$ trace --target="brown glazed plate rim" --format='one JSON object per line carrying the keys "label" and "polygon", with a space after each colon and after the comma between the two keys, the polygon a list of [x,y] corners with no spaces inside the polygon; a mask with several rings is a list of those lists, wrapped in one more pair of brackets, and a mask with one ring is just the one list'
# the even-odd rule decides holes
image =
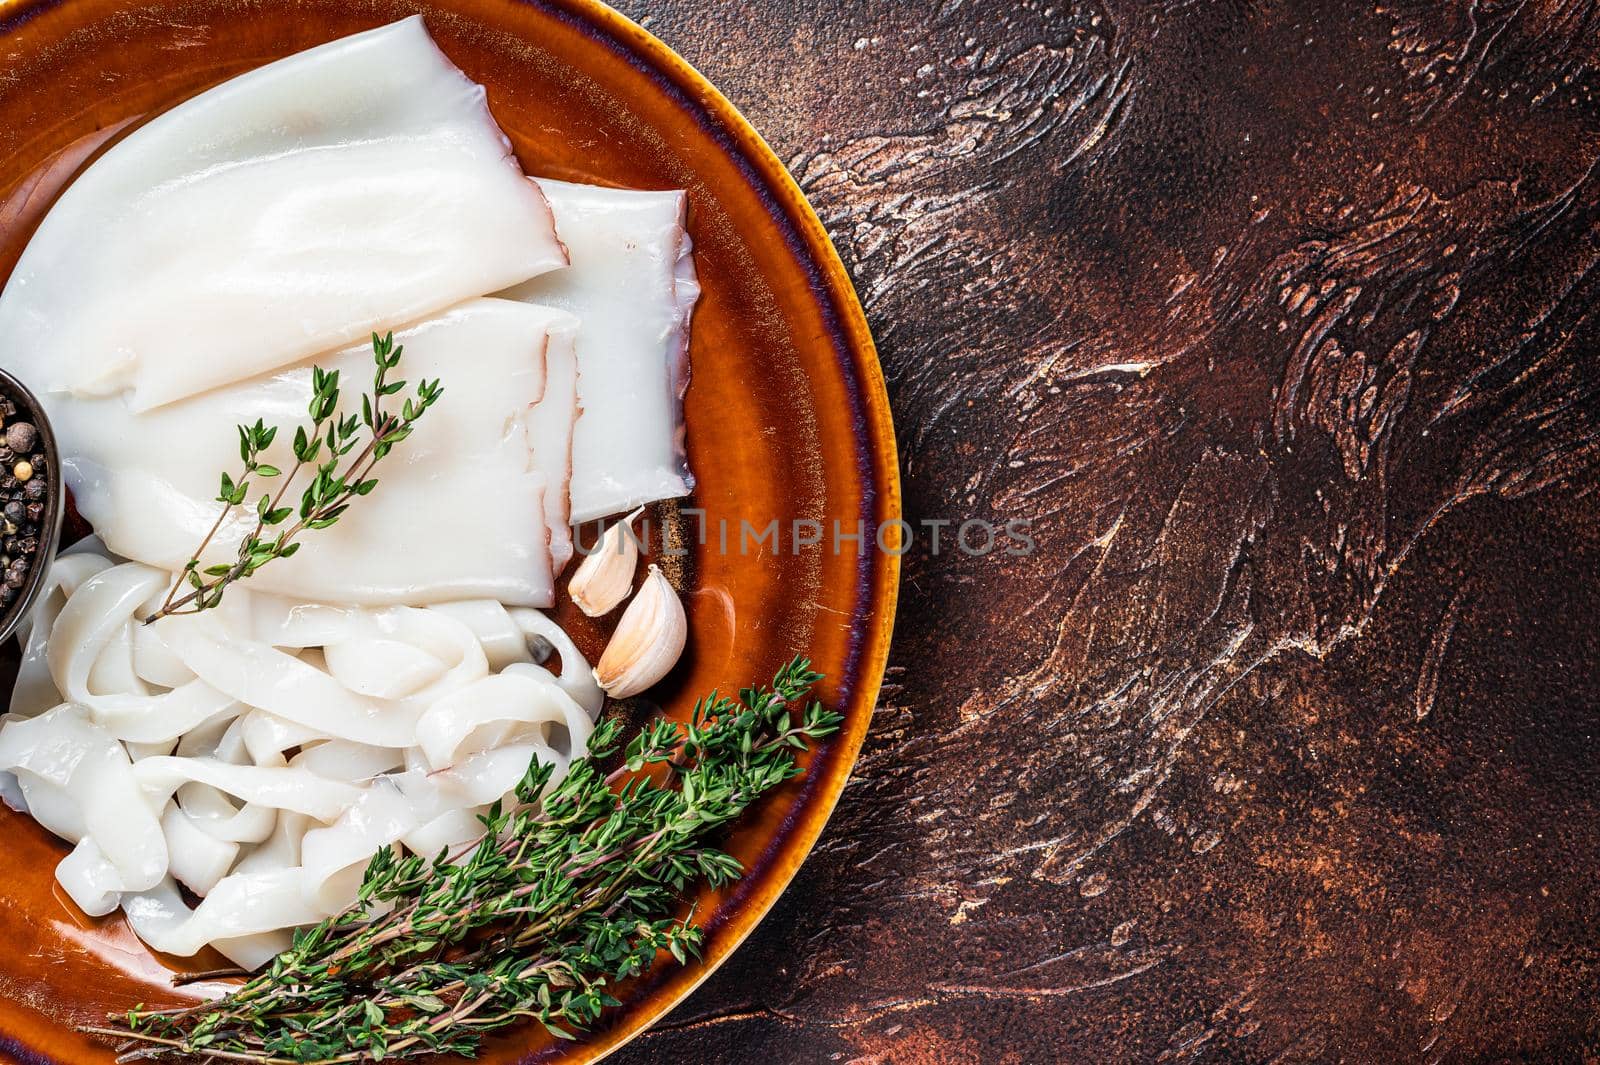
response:
{"label": "brown glazed plate rim", "polygon": [[[665,96],[731,163],[784,237],[791,277],[827,326],[815,344],[829,348],[849,409],[842,414],[861,470],[859,494],[847,503],[871,529],[898,522],[902,515],[897,451],[886,386],[865,315],[848,274],[816,213],[777,155],[727,98],[667,45],[632,20],[596,0],[491,0],[492,5],[537,10],[579,31],[596,48],[610,50]],[[900,571],[898,552],[866,550],[853,572],[860,611],[839,672],[835,708],[845,716],[842,729],[810,763],[801,795],[737,898],[711,915],[716,929],[698,963],[676,970],[650,986],[578,1043],[565,1045],[561,1062],[595,1063],[640,1034],[691,993],[736,950],[782,895],[815,845],[837,802],[862,747],[883,679],[893,627]],[[64,4],[66,0],[0,0],[0,36]],[[35,1051],[0,1031],[0,1060],[39,1060]]]}

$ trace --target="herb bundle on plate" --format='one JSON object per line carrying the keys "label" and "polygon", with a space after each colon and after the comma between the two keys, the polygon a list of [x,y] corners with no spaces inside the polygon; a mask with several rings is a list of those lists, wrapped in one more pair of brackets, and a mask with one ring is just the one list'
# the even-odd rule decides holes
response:
{"label": "herb bundle on plate", "polygon": [[689,724],[654,720],[627,744],[615,769],[604,769],[620,738],[616,720],[603,722],[564,779],[550,787],[551,767],[534,762],[517,790],[517,808],[489,812],[482,840],[461,854],[398,858],[388,849],[375,856],[353,907],[296,936],[293,946],[259,974],[218,1000],[167,1010],[134,1009],[112,1026],[86,1030],[125,1038],[123,1060],[178,1055],[263,1063],[333,1063],[450,1053],[473,1056],[485,1034],[531,1018],[562,1039],[592,1026],[609,1005],[616,984],[646,970],[663,950],[682,962],[699,949],[701,930],[675,913],[694,884],[720,885],[742,874],[739,861],[715,845],[717,833],[773,788],[800,774],[795,753],[837,730],[841,717],[806,699],[820,677],[800,658],[780,670],[769,687],[742,690],[736,700],[715,693],[696,704]]}

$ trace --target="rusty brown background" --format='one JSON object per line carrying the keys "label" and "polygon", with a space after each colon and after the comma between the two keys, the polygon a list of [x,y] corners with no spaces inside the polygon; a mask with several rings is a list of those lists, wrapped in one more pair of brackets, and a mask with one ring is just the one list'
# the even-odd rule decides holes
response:
{"label": "rusty brown background", "polygon": [[889,687],[855,778],[818,850],[782,903],[730,964],[619,1061],[749,1063],[1589,1061],[1600,1059],[1600,635],[1597,631],[1600,285],[1600,8],[1589,0],[1134,3],[627,0],[622,5],[709,75],[767,136],[804,185],[853,272],[882,350],[902,451],[908,516],[1031,520],[1039,550],[1030,557],[908,556]]}

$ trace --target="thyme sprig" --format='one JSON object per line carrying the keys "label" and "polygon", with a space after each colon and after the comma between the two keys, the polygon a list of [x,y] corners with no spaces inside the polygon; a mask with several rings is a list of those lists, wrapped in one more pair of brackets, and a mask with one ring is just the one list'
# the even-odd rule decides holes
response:
{"label": "thyme sprig", "polygon": [[798,658],[779,671],[770,687],[744,689],[736,700],[715,693],[696,704],[689,724],[655,720],[628,742],[614,771],[601,768],[618,745],[618,722],[604,722],[562,780],[551,786],[552,766],[534,761],[517,789],[514,808],[489,811],[482,840],[462,852],[427,859],[381,851],[372,859],[353,907],[296,936],[293,945],[260,973],[219,1000],[164,1011],[136,1008],[95,1033],[123,1037],[122,1060],[183,1056],[274,1065],[320,1065],[446,1053],[475,1056],[484,1035],[531,1017],[559,1038],[574,1038],[618,1002],[611,992],[619,982],[647,970],[663,951],[684,963],[700,949],[702,931],[675,912],[693,883],[721,886],[743,873],[739,860],[714,845],[715,835],[767,792],[801,773],[794,754],[838,729],[841,717],[805,699],[820,677]]}
{"label": "thyme sprig", "polygon": [[[443,395],[439,380],[420,380],[414,396],[406,397],[398,413],[385,409],[385,400],[405,389],[407,381],[386,379],[401,359],[405,346],[395,344],[392,332],[382,337],[372,333],[375,375],[371,391],[363,395],[361,417],[340,412],[340,371],[312,367],[311,428],[297,426],[293,446],[294,463],[287,474],[264,459],[279,430],[259,419],[252,425],[237,425],[242,469],[237,477],[223,471],[216,501],[222,505],[215,522],[182,570],[160,609],[146,619],[146,624],[169,615],[198,613],[218,605],[228,584],[247,578],[273,559],[292,557],[300,548],[299,534],[333,526],[357,497],[369,495],[377,486],[373,468],[413,431],[415,422]],[[235,561],[201,568],[201,558],[229,515],[248,500],[252,478],[281,478],[276,491],[261,495],[254,508],[255,525],[240,543]],[[284,497],[301,469],[309,467],[316,469],[296,506],[284,505]]]}

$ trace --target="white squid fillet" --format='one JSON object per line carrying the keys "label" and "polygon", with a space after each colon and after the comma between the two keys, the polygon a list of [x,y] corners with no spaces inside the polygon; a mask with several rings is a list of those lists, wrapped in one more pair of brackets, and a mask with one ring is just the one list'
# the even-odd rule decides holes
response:
{"label": "white squid fillet", "polygon": [[541,179],[537,181],[554,211],[557,230],[570,255],[571,267],[522,283],[504,295],[569,311],[581,321],[578,339],[578,404],[582,411],[573,436],[570,521],[577,524],[653,501],[686,495],[693,487],[685,452],[681,402],[687,383],[687,350],[690,316],[699,294],[685,221],[685,193],[630,191]]}
{"label": "white squid fillet", "polygon": [[68,188],[33,237],[0,299],[0,335],[7,365],[38,390],[104,395],[130,390],[133,410],[147,409],[302,360],[548,271],[565,263],[545,199],[522,175],[486,106],[484,92],[437,50],[418,17],[321,46],[240,76],[160,116],[112,148]]}
{"label": "white squid fillet", "polygon": [[[374,471],[379,485],[330,528],[303,533],[298,554],[266,564],[250,578],[251,589],[312,601],[373,605],[487,598],[511,605],[548,606],[553,602],[555,551],[563,563],[571,550],[565,520],[564,485],[572,410],[570,371],[575,322],[562,312],[506,300],[469,300],[432,320],[395,333],[404,350],[398,368],[411,393],[421,377],[443,379],[443,395]],[[294,426],[306,424],[313,364],[340,371],[345,412],[359,412],[361,391],[371,388],[374,367],[370,342],[145,412],[131,410],[124,397],[54,397],[51,414],[62,446],[63,473],[81,512],[115,554],[167,570],[181,569],[217,517],[218,471],[239,469],[237,423],[259,420],[281,427],[267,458],[286,472],[291,468]],[[231,562],[241,537],[254,525],[254,512],[240,507],[218,535],[204,562]],[[547,362],[565,370],[548,412],[543,402]],[[257,478],[251,484],[250,504],[282,480]],[[560,506],[550,506],[546,476],[562,477]],[[301,471],[284,499],[297,502],[310,471]],[[398,411],[404,394],[387,400]]]}

